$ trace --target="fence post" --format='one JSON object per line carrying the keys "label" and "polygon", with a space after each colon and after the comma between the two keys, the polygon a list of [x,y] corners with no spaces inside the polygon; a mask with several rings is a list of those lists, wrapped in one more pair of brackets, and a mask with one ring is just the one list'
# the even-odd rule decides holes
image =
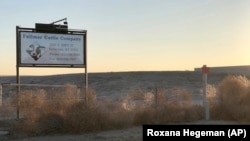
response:
{"label": "fence post", "polygon": [[159,107],[158,106],[158,89],[156,85],[155,90],[155,108]]}
{"label": "fence post", "polygon": [[3,91],[2,93],[3,88],[2,90],[2,84],[0,82],[0,108],[2,105],[2,97]]}

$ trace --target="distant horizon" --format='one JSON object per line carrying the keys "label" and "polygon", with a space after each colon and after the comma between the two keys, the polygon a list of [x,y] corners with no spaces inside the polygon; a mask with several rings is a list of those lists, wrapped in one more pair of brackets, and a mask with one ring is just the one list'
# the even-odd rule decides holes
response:
{"label": "distant horizon", "polygon": [[[201,69],[202,67],[196,67],[191,70],[186,70],[188,69],[184,70],[136,70],[132,71],[134,70],[128,71],[110,71],[94,72],[88,72],[88,74],[92,74],[105,73],[130,73],[131,71],[131,73],[135,72],[133,73],[148,72],[193,72],[198,71],[194,69],[199,69],[199,68]],[[76,72],[70,73],[72,72],[64,72],[66,73],[50,74],[18,74],[22,77],[23,76],[47,76],[62,75],[79,74],[85,74],[85,72]],[[233,67],[249,67],[250,69],[250,65],[235,65],[233,66],[208,66],[206,67],[215,68],[225,68],[230,67],[228,68]],[[6,77],[11,76],[9,77],[16,76],[16,74],[12,74],[14,75],[0,75],[0,77],[3,76],[1,77]]]}
{"label": "distant horizon", "polygon": [[[142,72],[188,72],[190,71],[191,72],[195,70],[151,70],[153,71],[148,70],[142,71],[144,70],[140,71],[139,70],[137,71],[115,71],[99,72],[88,72],[88,74],[92,74],[105,73],[128,73],[132,72],[131,73],[135,72],[135,73],[139,72],[137,73]],[[23,76],[49,76],[58,75],[77,74],[85,74],[84,72],[80,72],[70,73],[64,72],[66,73],[51,74],[37,74],[39,75],[33,74],[35,75],[29,74],[31,75],[27,74],[23,74],[25,75],[20,74],[18,75]],[[0,75],[0,77],[3,76],[3,77],[8,76],[16,76],[16,74],[12,75]]]}

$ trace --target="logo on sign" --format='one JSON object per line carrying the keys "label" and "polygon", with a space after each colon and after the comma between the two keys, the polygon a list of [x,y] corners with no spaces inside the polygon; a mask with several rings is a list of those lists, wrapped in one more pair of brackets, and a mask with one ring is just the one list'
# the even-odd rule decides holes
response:
{"label": "logo on sign", "polygon": [[46,47],[42,46],[37,42],[32,43],[34,44],[29,45],[29,46],[26,50],[27,53],[36,61],[40,58],[41,58],[44,53],[45,53],[46,49]]}

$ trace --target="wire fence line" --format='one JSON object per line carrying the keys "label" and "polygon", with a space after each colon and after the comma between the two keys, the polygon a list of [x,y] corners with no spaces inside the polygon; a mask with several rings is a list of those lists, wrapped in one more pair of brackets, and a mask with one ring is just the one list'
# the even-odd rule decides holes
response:
{"label": "wire fence line", "polygon": [[[86,89],[72,84],[60,85],[33,84],[26,84],[4,83],[0,83],[0,95],[2,99],[0,107],[0,119],[11,119],[17,118],[17,111],[20,107],[20,117],[29,110],[32,106],[38,109],[38,111],[42,104],[61,104],[60,106],[66,105],[71,103],[75,103],[81,101],[87,105],[86,100]],[[181,105],[188,103],[191,105],[198,105],[202,106],[202,89],[191,89],[179,87],[175,87],[168,89],[161,87],[156,87],[151,90],[137,89],[129,92],[126,98],[122,99],[127,101],[123,104],[128,107],[134,107],[139,104],[154,105],[157,107],[163,102],[174,103]],[[91,91],[90,88],[87,93],[87,97],[91,102],[91,99],[96,99],[95,95],[95,91]],[[17,86],[19,85],[20,89],[19,93]]]}
{"label": "wire fence line", "polygon": [[31,106],[36,107],[40,107],[42,102],[44,104],[49,103],[60,103],[65,104],[65,102],[72,103],[85,100],[85,88],[79,87],[75,85],[68,84],[64,85],[57,85],[35,84],[26,84],[6,83],[0,83],[0,119],[13,119],[18,118],[23,116],[23,113],[28,112],[25,110],[28,110]]}

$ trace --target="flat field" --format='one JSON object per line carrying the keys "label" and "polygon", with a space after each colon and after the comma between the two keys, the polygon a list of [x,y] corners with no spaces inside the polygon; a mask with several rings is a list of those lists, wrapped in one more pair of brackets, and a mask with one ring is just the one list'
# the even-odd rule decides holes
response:
{"label": "flat field", "polygon": [[[202,75],[200,72],[186,71],[168,71],[164,72],[120,72],[98,73],[88,73],[88,86],[95,91],[95,95],[97,100],[107,99],[115,101],[120,101],[126,97],[130,93],[137,90],[152,94],[157,93],[157,90],[162,89],[166,90],[168,94],[168,92],[173,92],[173,90],[184,90],[191,94],[191,98],[195,104],[200,104],[202,101]],[[57,134],[38,136],[35,137],[27,136],[21,134],[12,136],[4,135],[0,135],[0,140],[19,140],[26,141],[30,140],[35,141],[40,141],[44,140],[53,141],[83,140],[90,141],[94,140],[99,141],[111,140],[116,141],[121,141],[142,140],[142,126],[130,126],[126,128],[103,131],[99,131],[91,133],[73,134]],[[35,84],[58,85],[75,85],[79,87],[84,87],[85,83],[85,74],[66,74],[64,75],[36,76],[21,76],[20,80],[22,84]],[[218,73],[208,74],[208,85],[216,85],[229,74]],[[226,121],[213,121],[199,120],[197,121],[192,121],[191,124],[222,124],[233,123]],[[0,76],[0,83],[16,83],[16,77],[14,76]],[[11,95],[8,93],[12,90],[15,90],[15,88],[9,88],[3,87],[3,104]],[[6,119],[3,118],[0,124],[0,130],[8,132],[8,127],[9,123],[4,122]],[[14,113],[11,120],[15,119],[15,115]],[[25,89],[33,89],[35,88],[29,87]],[[7,118],[9,121],[9,117]]]}

